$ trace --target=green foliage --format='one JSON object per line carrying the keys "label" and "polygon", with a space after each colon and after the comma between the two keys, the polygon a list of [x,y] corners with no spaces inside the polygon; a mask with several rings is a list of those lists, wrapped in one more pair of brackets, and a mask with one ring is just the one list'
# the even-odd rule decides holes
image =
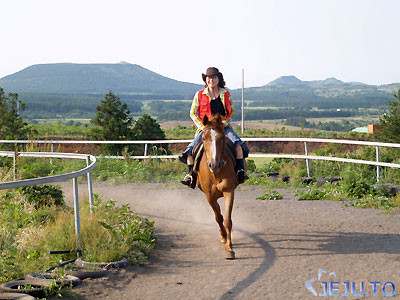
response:
{"label": "green foliage", "polygon": [[[132,128],[132,133],[136,140],[165,140],[166,138],[165,132],[161,128],[159,123],[148,114],[144,114],[143,116],[136,121],[133,130]],[[154,149],[155,154],[170,154],[168,148],[168,144],[161,144],[159,148]],[[135,149],[135,154],[142,155],[144,152],[142,147],[137,146]],[[148,146],[151,147],[151,144]]]}
{"label": "green foliage", "polygon": [[371,186],[367,183],[366,179],[359,175],[361,174],[357,172],[352,168],[348,168],[344,171],[343,176],[343,186],[344,190],[349,196],[357,198],[361,198],[366,195],[369,191]]}
{"label": "green foliage", "polygon": [[396,94],[398,95],[394,94],[394,99],[389,100],[389,104],[390,108],[388,114],[384,113],[380,118],[380,128],[381,132],[379,133],[379,137],[381,141],[385,142],[400,143],[400,138],[399,134],[400,130],[400,88]]}
{"label": "green foliage", "polygon": [[393,208],[397,207],[393,201],[389,197],[378,195],[373,196],[369,194],[366,198],[362,199],[358,199],[354,202],[351,203],[351,206],[361,208],[376,208],[383,209],[387,211],[391,211]]}
{"label": "green foliage", "polygon": [[[0,246],[2,250],[0,254],[0,283],[21,277],[25,274],[46,269],[59,263],[59,259],[65,260],[73,258],[74,254],[66,254],[56,257],[49,255],[48,250],[65,249],[76,250],[74,215],[72,210],[64,207],[48,206],[34,208],[20,193],[16,193],[11,197],[0,197]],[[145,261],[148,254],[154,246],[153,231],[153,223],[133,213],[127,205],[118,208],[113,201],[101,202],[97,195],[95,195],[95,215],[91,217],[89,205],[84,200],[80,210],[81,217],[82,249],[85,260],[92,261],[114,261],[127,257],[131,262],[140,263]],[[46,218],[34,216],[46,216]]]}
{"label": "green foliage", "polygon": [[[43,93],[31,93],[21,92],[20,97],[25,100],[26,108],[22,114],[24,118],[35,119],[46,119],[63,118],[68,118],[89,119],[94,117],[96,113],[96,107],[100,99],[104,97],[104,94],[81,94],[73,93],[75,94]],[[128,104],[129,110],[133,113],[139,113],[141,110],[143,105],[141,100],[136,98],[137,96],[122,94],[121,99]]]}
{"label": "green foliage", "polygon": [[248,174],[249,173],[255,172],[256,170],[256,165],[254,161],[255,160],[250,159],[246,159],[246,165]]}
{"label": "green foliage", "polygon": [[343,194],[338,184],[334,183],[325,183],[324,185],[319,187],[315,184],[313,184],[308,186],[304,189],[295,191],[295,195],[299,197],[298,201],[299,200],[343,200]]}
{"label": "green foliage", "polygon": [[29,179],[33,178],[49,176],[62,170],[62,166],[57,164],[51,164],[48,159],[23,158],[18,160],[19,165],[19,172],[24,179]]}
{"label": "green foliage", "polygon": [[307,127],[308,123],[304,117],[299,117],[293,116],[295,117],[288,117],[285,122],[285,125],[288,125],[302,127]]}
{"label": "green foliage", "polygon": [[277,191],[269,189],[267,189],[263,192],[265,193],[261,196],[256,198],[258,200],[276,200],[283,199],[283,198],[282,194]]}
{"label": "green foliage", "polygon": [[133,183],[146,182],[169,182],[173,181],[178,182],[180,178],[184,175],[187,168],[186,166],[178,161],[167,160],[163,161],[153,159],[148,161],[143,161],[133,160],[128,163],[128,162],[121,160],[99,159],[98,164],[93,173],[93,178],[104,182],[105,180],[117,183],[125,183],[129,182]]}
{"label": "green foliage", "polygon": [[45,137],[47,139],[73,139],[77,140],[78,139],[89,140],[92,138],[91,133],[92,128],[85,126],[69,126],[60,122],[56,125],[50,124],[50,120],[48,124],[34,124],[30,126],[36,131],[30,134],[31,139],[40,139]]}
{"label": "green foliage", "polygon": [[280,171],[282,159],[278,158],[273,158],[273,160],[272,161],[265,164],[258,170],[266,175],[267,175],[270,173],[275,173]]}
{"label": "green foliage", "polygon": [[132,131],[134,135],[137,140],[161,140],[165,139],[165,134],[156,120],[151,117],[150,115],[146,114],[145,114],[135,122],[135,125]]}
{"label": "green foliage", "polygon": [[[147,258],[146,254],[150,252],[154,245],[153,230],[154,223],[133,213],[127,203],[119,207],[115,206],[115,201],[110,200],[103,203],[97,198],[95,209],[97,212],[95,217],[99,220],[97,223],[101,225],[104,230],[102,232],[108,234],[108,239],[112,237],[112,243],[110,244],[102,237],[88,231],[86,240],[84,238],[84,248],[83,255],[87,261],[115,261],[121,259],[121,257],[128,257],[132,262],[139,263],[145,262]],[[89,224],[88,229],[91,227]]]}
{"label": "green foliage", "polygon": [[[131,129],[133,118],[129,116],[130,112],[127,107],[127,103],[122,103],[120,99],[110,91],[96,108],[97,112],[96,116],[91,121],[91,123],[97,126],[93,128],[92,133],[93,138],[97,140],[132,140],[134,136]],[[118,144],[113,145],[111,144],[106,144],[101,146],[107,154],[120,154],[124,148],[124,145]]]}
{"label": "green foliage", "polygon": [[9,93],[7,97],[1,87],[0,90],[0,139],[25,139],[30,131],[30,129],[21,117],[20,112],[24,110],[24,104],[18,98],[18,94],[14,93]]}
{"label": "green foliage", "polygon": [[26,201],[31,204],[37,209],[44,206],[50,206],[54,205],[63,207],[65,204],[63,197],[63,192],[59,187],[51,185],[45,184],[44,185],[24,187],[18,189],[18,192],[25,196]]}

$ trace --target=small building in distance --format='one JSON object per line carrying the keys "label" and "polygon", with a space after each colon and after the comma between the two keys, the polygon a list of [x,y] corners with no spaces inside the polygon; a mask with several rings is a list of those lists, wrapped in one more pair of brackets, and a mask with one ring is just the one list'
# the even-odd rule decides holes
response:
{"label": "small building in distance", "polygon": [[368,125],[368,129],[367,133],[370,134],[374,134],[378,132],[380,132],[380,128],[379,125],[375,124],[370,124]]}
{"label": "small building in distance", "polygon": [[374,134],[380,131],[379,125],[375,124],[369,124],[368,126],[362,127],[357,127],[350,131],[354,132],[363,133]]}

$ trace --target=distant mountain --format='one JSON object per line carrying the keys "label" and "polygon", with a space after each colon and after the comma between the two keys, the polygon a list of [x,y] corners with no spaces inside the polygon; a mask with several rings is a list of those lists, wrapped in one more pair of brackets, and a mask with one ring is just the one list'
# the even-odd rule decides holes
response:
{"label": "distant mountain", "polygon": [[[347,83],[332,77],[324,80],[303,81],[294,76],[282,76],[262,86],[246,88],[246,98],[255,100],[270,99],[272,96],[276,98],[283,95],[287,97],[299,97],[318,98],[352,98],[357,97],[385,99],[392,96],[394,91],[400,88],[400,83],[396,83],[378,86],[374,85],[370,85],[358,82],[349,82]],[[234,95],[239,95],[240,90],[238,89],[233,91]]]}
{"label": "distant mountain", "polygon": [[294,76],[282,76],[274,80],[264,86],[275,87],[299,87],[304,86],[304,82]]}
{"label": "distant mountain", "polygon": [[192,95],[203,86],[191,83],[183,82],[168,78],[135,64],[122,62],[117,64],[81,64],[67,63],[45,64],[33,65],[13,74],[7,76],[0,79],[0,86],[7,91],[14,92],[46,93],[75,94],[104,94],[111,90],[115,93],[124,94],[174,94],[181,95],[188,94]]}

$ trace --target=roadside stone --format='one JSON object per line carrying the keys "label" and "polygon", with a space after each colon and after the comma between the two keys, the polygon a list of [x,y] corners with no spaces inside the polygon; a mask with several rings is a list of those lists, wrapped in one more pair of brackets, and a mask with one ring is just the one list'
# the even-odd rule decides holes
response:
{"label": "roadside stone", "polygon": [[319,186],[319,187],[325,184],[327,181],[326,177],[319,177],[317,180],[317,186]]}
{"label": "roadside stone", "polygon": [[289,182],[290,180],[290,176],[282,175],[281,178],[283,182]]}
{"label": "roadside stone", "polygon": [[303,184],[307,184],[307,185],[312,183],[314,180],[314,178],[312,177],[301,177],[301,181]]}
{"label": "roadside stone", "polygon": [[372,188],[374,192],[378,192],[379,190],[384,191],[386,190],[389,195],[391,196],[395,196],[399,193],[400,189],[400,187],[399,185],[395,185],[388,183],[387,184],[383,183],[382,184],[376,183],[378,184],[372,184],[371,187]]}
{"label": "roadside stone", "polygon": [[279,173],[277,172],[272,172],[268,173],[268,178],[269,180],[274,182],[278,179]]}

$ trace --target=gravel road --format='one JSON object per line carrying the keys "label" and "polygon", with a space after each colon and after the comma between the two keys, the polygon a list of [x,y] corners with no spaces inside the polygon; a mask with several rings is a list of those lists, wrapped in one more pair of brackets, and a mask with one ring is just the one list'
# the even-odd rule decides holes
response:
{"label": "gravel road", "polygon": [[[223,247],[220,243],[218,227],[213,214],[202,192],[183,187],[154,184],[132,185],[111,185],[96,182],[93,189],[103,200],[114,199],[120,204],[129,203],[134,211],[155,221],[156,246],[148,264],[131,266],[125,269],[112,272],[108,278],[85,280],[81,286],[74,289],[80,299],[278,299],[315,299],[314,294],[304,285],[308,280],[317,295],[325,293],[324,285],[331,286],[331,295],[324,299],[382,299],[393,293],[392,288],[396,287],[392,299],[400,299],[400,214],[390,215],[383,214],[378,210],[354,208],[335,201],[298,201],[293,195],[293,189],[276,189],[284,195],[283,200],[267,201],[255,200],[263,193],[263,189],[246,186],[241,186],[236,193],[233,215],[233,244],[237,259],[233,261],[225,260]],[[72,183],[62,183],[67,200],[71,201]],[[83,185],[79,190],[86,193],[87,188]],[[224,203],[221,198],[220,203],[224,209]]]}

